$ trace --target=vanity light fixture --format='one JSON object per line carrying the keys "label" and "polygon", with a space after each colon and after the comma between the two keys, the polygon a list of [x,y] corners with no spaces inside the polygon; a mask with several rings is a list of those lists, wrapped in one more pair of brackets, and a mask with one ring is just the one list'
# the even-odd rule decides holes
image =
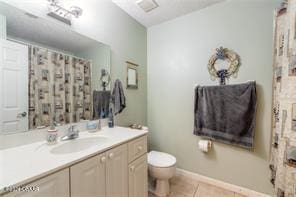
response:
{"label": "vanity light fixture", "polygon": [[80,7],[76,6],[71,6],[70,9],[64,8],[59,2],[59,0],[48,0],[50,4],[49,5],[49,12],[47,15],[52,17],[60,21],[69,25],[71,25],[71,20],[73,15],[76,19],[77,18],[82,15],[83,11]]}

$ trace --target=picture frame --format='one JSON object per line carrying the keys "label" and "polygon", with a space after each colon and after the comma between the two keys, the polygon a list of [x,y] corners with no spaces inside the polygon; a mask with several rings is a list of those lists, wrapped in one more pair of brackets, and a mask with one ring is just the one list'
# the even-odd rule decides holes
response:
{"label": "picture frame", "polygon": [[140,65],[127,61],[126,60],[127,66],[127,78],[126,76],[127,89],[138,89],[138,72],[137,67]]}

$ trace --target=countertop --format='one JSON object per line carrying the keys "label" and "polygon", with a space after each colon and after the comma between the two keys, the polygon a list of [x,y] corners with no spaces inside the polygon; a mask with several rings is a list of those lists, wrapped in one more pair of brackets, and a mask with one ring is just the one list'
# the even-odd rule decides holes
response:
{"label": "countertop", "polygon": [[86,131],[80,132],[80,136],[79,139],[94,137],[104,137],[107,139],[102,142],[100,142],[80,151],[63,154],[55,154],[51,152],[54,148],[66,143],[73,142],[71,141],[67,141],[59,142],[54,145],[48,145],[45,140],[21,146],[0,150],[0,194],[4,192],[5,187],[14,186],[20,186],[47,175],[59,170],[70,166],[78,162],[102,152],[133,139],[144,135],[148,133],[148,131],[131,129],[122,127],[117,127],[111,128],[105,127],[100,131],[92,133]]}

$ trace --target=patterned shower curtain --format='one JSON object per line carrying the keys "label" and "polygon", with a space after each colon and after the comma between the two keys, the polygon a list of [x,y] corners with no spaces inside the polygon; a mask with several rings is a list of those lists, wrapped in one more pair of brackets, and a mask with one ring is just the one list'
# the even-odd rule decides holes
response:
{"label": "patterned shower curtain", "polygon": [[35,47],[29,47],[29,54],[30,61],[29,70],[30,71],[29,78],[29,128],[32,129],[42,126],[48,126],[54,123],[66,124],[69,123],[78,122],[84,119],[91,119],[92,115],[91,88],[91,62],[87,60],[51,51],[47,49]]}
{"label": "patterned shower curtain", "polygon": [[277,11],[275,18],[274,53],[274,62],[273,105],[273,110],[274,114],[273,119],[273,135],[271,153],[271,162],[270,166],[271,172],[271,182],[273,183],[275,190],[274,196],[283,197],[292,197],[296,196],[296,0],[290,0],[283,4],[281,8]]}

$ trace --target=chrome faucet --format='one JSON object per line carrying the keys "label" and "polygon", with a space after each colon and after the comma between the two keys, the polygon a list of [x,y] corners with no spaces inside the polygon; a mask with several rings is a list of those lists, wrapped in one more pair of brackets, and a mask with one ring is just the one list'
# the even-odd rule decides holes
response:
{"label": "chrome faucet", "polygon": [[79,130],[77,129],[77,125],[71,125],[68,130],[67,134],[61,137],[61,141],[70,140],[75,139],[79,137]]}

